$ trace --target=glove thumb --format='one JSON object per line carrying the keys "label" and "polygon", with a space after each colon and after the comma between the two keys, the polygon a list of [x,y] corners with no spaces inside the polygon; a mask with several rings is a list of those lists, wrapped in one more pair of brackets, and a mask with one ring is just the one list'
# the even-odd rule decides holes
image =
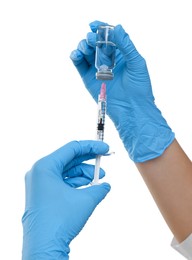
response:
{"label": "glove thumb", "polygon": [[88,187],[86,191],[92,199],[93,203],[94,203],[94,207],[95,207],[105,198],[109,191],[110,191],[111,187],[108,183],[101,183],[103,184],[95,185]]}

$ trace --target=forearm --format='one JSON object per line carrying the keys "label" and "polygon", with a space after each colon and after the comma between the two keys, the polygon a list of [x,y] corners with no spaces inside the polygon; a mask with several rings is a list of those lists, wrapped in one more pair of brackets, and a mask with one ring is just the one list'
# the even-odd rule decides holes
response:
{"label": "forearm", "polygon": [[173,142],[165,151],[160,157],[141,163],[136,163],[136,165],[151,193],[161,213],[178,242],[181,242],[192,233],[192,163],[182,149],[175,139]]}

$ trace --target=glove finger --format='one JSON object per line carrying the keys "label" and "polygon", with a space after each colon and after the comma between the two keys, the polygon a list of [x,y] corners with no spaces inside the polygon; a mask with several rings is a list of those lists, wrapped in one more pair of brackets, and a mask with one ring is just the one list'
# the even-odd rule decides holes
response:
{"label": "glove finger", "polygon": [[65,183],[69,185],[70,187],[77,188],[87,185],[91,183],[90,179],[83,177],[77,177],[75,178],[71,178],[65,181]]}
{"label": "glove finger", "polygon": [[[87,153],[89,154],[84,154],[80,156],[78,156],[76,157],[67,164],[66,163],[65,170],[65,171],[69,170],[81,164],[83,163],[81,162],[87,161],[93,159],[95,159],[97,155],[98,154],[92,153]],[[104,155],[107,153],[103,153],[100,155]]]}
{"label": "glove finger", "polygon": [[90,184],[91,180],[90,182],[90,179],[83,177],[78,177],[74,178],[66,179],[65,183],[69,185],[69,186],[74,188],[78,188],[82,186],[84,186]]}
{"label": "glove finger", "polygon": [[[95,166],[90,164],[81,163],[81,164],[71,168],[71,169],[64,172],[63,175],[63,179],[67,181],[71,179],[69,178],[80,177],[84,177],[90,180],[91,181],[93,179],[94,175],[94,170]],[[105,175],[105,173],[103,169],[100,169],[100,178],[103,178]]]}
{"label": "glove finger", "polygon": [[108,193],[110,191],[111,187],[108,183],[101,183],[103,184],[95,185],[91,186],[84,189],[85,191],[86,189],[86,193],[91,197],[93,202],[93,206],[96,207],[105,197]]}
{"label": "glove finger", "polygon": [[88,34],[87,32],[87,37],[86,38],[87,44],[93,48],[94,48],[95,51],[96,45],[96,33],[90,32]]}
{"label": "glove finger", "polygon": [[85,58],[85,57],[79,50],[75,50],[71,52],[70,57],[74,65],[82,78],[83,78],[85,74],[86,74],[89,69],[90,66]]}
{"label": "glove finger", "polygon": [[68,164],[72,166],[73,165],[78,162],[83,160],[87,160],[96,156],[97,155],[101,155],[107,153],[109,149],[109,146],[104,142],[91,140],[87,140],[85,141],[72,141],[68,143],[51,154],[47,156],[42,160],[40,160],[41,162],[41,166],[43,166],[47,169],[51,169],[56,174],[61,174],[68,168]]}
{"label": "glove finger", "polygon": [[89,65],[93,65],[94,63],[95,56],[95,52],[94,48],[93,48],[88,44],[87,40],[83,39],[85,40],[80,41],[78,45],[78,50],[84,55],[85,59]]}
{"label": "glove finger", "polygon": [[82,40],[78,45],[78,49],[71,52],[70,57],[74,65],[83,79],[84,75],[85,76],[90,67],[90,66],[94,65],[95,61],[95,50],[87,44],[86,40]]}
{"label": "glove finger", "polygon": [[89,25],[92,31],[92,32],[96,33],[97,30],[100,25],[109,25],[107,23],[97,20],[94,21],[89,24]]}
{"label": "glove finger", "polygon": [[134,63],[136,59],[141,60],[142,58],[141,56],[136,49],[128,34],[121,25],[116,25],[114,31],[115,42],[117,47],[121,52],[125,58],[128,63]]}
{"label": "glove finger", "polygon": [[[65,179],[65,183],[72,187],[77,188],[87,185],[91,183],[93,179],[93,170],[91,175],[90,173],[91,176],[85,176],[87,175],[82,176],[72,177],[69,178],[69,177]],[[101,169],[100,170],[99,177],[100,179],[104,177],[105,176],[105,172]]]}

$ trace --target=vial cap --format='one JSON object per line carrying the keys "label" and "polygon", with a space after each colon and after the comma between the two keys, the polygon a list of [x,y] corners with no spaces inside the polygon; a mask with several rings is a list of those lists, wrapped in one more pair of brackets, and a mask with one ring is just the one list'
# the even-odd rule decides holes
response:
{"label": "vial cap", "polygon": [[102,72],[100,71],[96,73],[96,79],[99,80],[112,80],[114,78],[114,74],[112,72],[106,71]]}

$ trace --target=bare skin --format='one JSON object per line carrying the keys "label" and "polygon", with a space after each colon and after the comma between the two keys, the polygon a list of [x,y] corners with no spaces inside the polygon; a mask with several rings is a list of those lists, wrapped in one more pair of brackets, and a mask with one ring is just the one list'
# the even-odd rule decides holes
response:
{"label": "bare skin", "polygon": [[136,165],[151,193],[161,213],[169,227],[176,239],[179,243],[185,240],[192,232],[192,163],[176,140],[174,140],[172,144],[166,149],[162,156],[148,161],[143,163],[136,163]]}

